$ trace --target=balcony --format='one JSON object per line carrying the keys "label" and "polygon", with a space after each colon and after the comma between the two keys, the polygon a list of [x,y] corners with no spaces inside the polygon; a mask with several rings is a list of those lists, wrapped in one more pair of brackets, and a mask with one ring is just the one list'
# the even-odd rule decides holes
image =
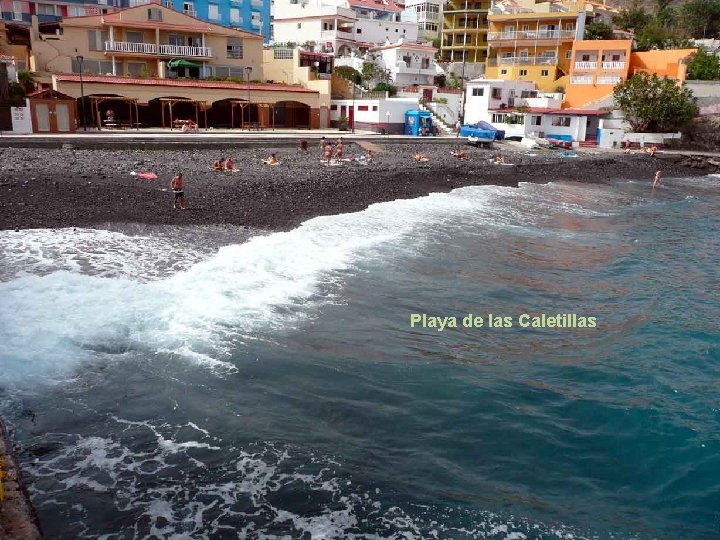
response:
{"label": "balcony", "polygon": [[539,57],[521,56],[519,57],[511,57],[489,58],[487,62],[487,66],[508,65],[543,65],[554,66],[558,62],[556,57]]}
{"label": "balcony", "polygon": [[251,5],[252,7],[261,8],[265,5],[264,4],[263,0],[251,0]]}
{"label": "balcony", "polygon": [[193,17],[197,17],[197,11],[193,9],[186,9],[182,12],[186,15],[192,16]]}
{"label": "balcony", "polygon": [[182,46],[165,44],[161,44],[159,48],[159,54],[169,56],[194,57],[205,58],[209,58],[213,56],[212,49],[208,47],[186,46]]}
{"label": "balcony", "polygon": [[598,65],[597,61],[577,61],[574,66],[575,70],[593,70],[597,69],[597,65]]}
{"label": "balcony", "polygon": [[131,42],[109,41],[104,42],[104,51],[108,52],[134,54],[157,54],[157,46],[153,43],[139,43]]}
{"label": "balcony", "polygon": [[355,41],[353,32],[349,31],[339,30],[335,30],[321,31],[320,35],[321,41],[332,41],[337,39],[341,39],[346,40]]}
{"label": "balcony", "polygon": [[609,62],[602,62],[602,69],[609,70],[624,70],[625,68],[625,62],[623,61],[613,61]]}
{"label": "balcony", "polygon": [[414,63],[407,64],[399,60],[396,64],[394,71],[398,74],[434,75],[436,75],[437,72],[434,65],[432,66],[422,67],[422,64],[418,63],[412,64]]}
{"label": "balcony", "polygon": [[613,86],[617,84],[621,81],[621,77],[617,75],[600,75],[597,79],[597,84],[600,85],[613,85]]}
{"label": "balcony", "polygon": [[571,40],[575,38],[576,31],[572,30],[534,30],[530,31],[514,31],[488,32],[488,41],[507,41],[530,40]]}
{"label": "balcony", "polygon": [[39,14],[37,15],[38,19],[38,23],[51,23],[58,22],[62,20],[62,17],[58,15],[43,14]]}
{"label": "balcony", "polygon": [[579,76],[575,75],[570,78],[571,84],[586,85],[593,85],[593,76],[583,75]]}

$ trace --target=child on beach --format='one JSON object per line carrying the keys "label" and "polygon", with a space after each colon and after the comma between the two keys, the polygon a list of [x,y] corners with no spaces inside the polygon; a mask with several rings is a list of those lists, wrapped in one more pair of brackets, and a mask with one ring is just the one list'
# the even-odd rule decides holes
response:
{"label": "child on beach", "polygon": [[171,188],[173,192],[174,196],[174,201],[173,208],[178,209],[185,210],[185,203],[183,185],[183,176],[182,172],[178,172],[176,176],[171,180]]}

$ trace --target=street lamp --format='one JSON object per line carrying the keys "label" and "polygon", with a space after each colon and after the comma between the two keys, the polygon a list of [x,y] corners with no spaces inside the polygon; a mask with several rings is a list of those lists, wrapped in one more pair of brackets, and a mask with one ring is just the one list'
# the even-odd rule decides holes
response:
{"label": "street lamp", "polygon": [[250,78],[252,71],[252,67],[250,66],[246,66],[245,70],[247,74],[248,94],[247,99],[248,105],[247,103],[248,113],[248,124],[250,124]]}
{"label": "street lamp", "polygon": [[81,116],[83,131],[87,131],[86,126],[85,118],[84,97],[83,72],[83,66],[84,56],[79,55],[75,57],[79,65],[80,82],[81,100]]}
{"label": "street lamp", "polygon": [[355,95],[356,85],[353,81],[352,92],[352,104],[351,115],[352,123],[351,128],[353,135],[355,132]]}
{"label": "street lamp", "polygon": [[389,139],[389,125],[390,115],[390,111],[386,111],[385,115],[386,117],[386,135]]}

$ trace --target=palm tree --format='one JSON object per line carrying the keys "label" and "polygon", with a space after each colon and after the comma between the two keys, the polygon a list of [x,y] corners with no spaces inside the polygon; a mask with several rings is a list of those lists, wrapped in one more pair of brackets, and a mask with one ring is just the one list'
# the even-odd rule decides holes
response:
{"label": "palm tree", "polygon": [[18,81],[24,88],[27,93],[31,93],[36,89],[37,79],[37,73],[27,70],[20,70],[17,74]]}

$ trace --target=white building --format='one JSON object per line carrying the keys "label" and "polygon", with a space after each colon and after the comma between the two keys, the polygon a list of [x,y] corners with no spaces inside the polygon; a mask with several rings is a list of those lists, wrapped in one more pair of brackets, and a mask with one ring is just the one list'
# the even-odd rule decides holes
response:
{"label": "white building", "polygon": [[418,26],[418,40],[430,42],[435,39],[439,38],[443,23],[442,14],[442,0],[407,0],[405,3],[405,10],[402,14],[401,19],[409,21],[416,21]]}
{"label": "white building", "polygon": [[381,132],[402,134],[404,132],[405,112],[418,109],[419,103],[417,98],[395,98],[391,99],[370,99],[356,100],[344,99],[332,101],[330,116],[332,123],[337,122],[341,116],[347,118],[350,129],[371,131],[379,133]]}
{"label": "white building", "polygon": [[301,45],[307,45],[317,52],[330,52],[338,56],[348,56],[351,52],[387,41],[395,41],[401,37],[411,41],[417,40],[417,23],[400,21],[400,14],[403,10],[390,0],[275,0],[274,4],[273,39],[275,43],[295,43]]}
{"label": "white building", "polygon": [[376,63],[389,74],[396,86],[407,86],[432,84],[437,73],[437,68],[434,58],[437,49],[432,46],[406,42],[402,38],[395,43],[387,43],[383,46],[371,48],[370,52],[379,55],[376,59]]}

